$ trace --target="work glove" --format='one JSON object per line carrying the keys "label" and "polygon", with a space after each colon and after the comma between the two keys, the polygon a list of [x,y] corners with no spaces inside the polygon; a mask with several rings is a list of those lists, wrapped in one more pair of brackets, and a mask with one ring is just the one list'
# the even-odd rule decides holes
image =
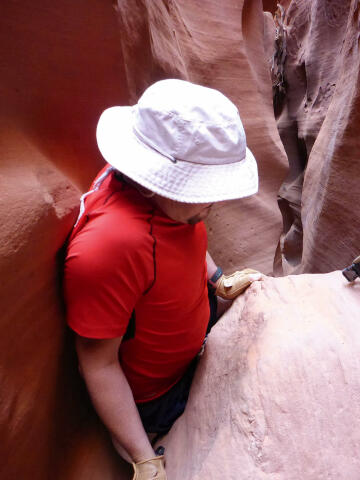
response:
{"label": "work glove", "polygon": [[150,459],[136,463],[133,463],[134,473],[133,480],[166,480],[167,478],[164,466],[164,456],[160,455]]}
{"label": "work glove", "polygon": [[262,274],[256,270],[250,269],[246,269],[239,271],[237,271],[230,275],[223,275],[218,279],[216,290],[214,294],[228,300],[233,299],[246,290],[250,285],[254,281],[262,279]]}

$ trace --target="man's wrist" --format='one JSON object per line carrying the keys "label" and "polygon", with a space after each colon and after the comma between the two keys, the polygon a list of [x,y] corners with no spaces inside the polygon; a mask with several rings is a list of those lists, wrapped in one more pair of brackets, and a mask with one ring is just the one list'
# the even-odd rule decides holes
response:
{"label": "man's wrist", "polygon": [[132,456],[133,461],[136,463],[145,461],[156,456],[156,455],[149,441],[149,445],[145,445],[140,449],[142,450],[133,451]]}
{"label": "man's wrist", "polygon": [[223,274],[223,270],[218,266],[214,274],[213,274],[209,280],[210,283],[214,286],[216,286],[217,283],[220,278]]}

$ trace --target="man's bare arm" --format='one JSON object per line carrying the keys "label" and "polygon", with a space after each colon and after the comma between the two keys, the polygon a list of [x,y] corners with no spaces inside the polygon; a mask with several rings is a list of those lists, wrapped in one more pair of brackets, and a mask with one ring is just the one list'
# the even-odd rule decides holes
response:
{"label": "man's bare arm", "polygon": [[[77,335],[76,346],[81,370],[94,406],[97,412],[113,438],[115,447],[119,444],[128,454],[133,462],[145,461],[155,455],[146,433],[145,432],[129,385],[119,363],[118,352],[122,337],[103,340],[89,339]],[[118,453],[122,455],[121,448]]]}
{"label": "man's bare arm", "polygon": [[217,266],[211,256],[209,252],[207,250],[206,255],[207,270],[208,280],[213,276],[217,269]]}

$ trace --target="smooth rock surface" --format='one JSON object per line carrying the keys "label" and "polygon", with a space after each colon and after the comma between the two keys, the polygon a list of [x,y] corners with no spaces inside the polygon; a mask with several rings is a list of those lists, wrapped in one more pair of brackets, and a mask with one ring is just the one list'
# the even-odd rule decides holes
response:
{"label": "smooth rock surface", "polygon": [[359,331],[360,281],[350,286],[339,271],[324,275],[304,275],[279,278],[267,278],[262,282],[256,282],[244,295],[239,298],[213,329],[196,373],[186,411],[177,421],[167,437],[159,442],[166,447],[167,468],[168,476],[173,480],[223,480],[316,480],[321,479],[358,480],[360,469],[360,338]]}
{"label": "smooth rock surface", "polygon": [[110,2],[99,0],[63,0],[58,4],[44,0],[22,1],[11,0],[0,3],[2,26],[0,30],[1,80],[0,84],[2,128],[6,127],[22,132],[61,171],[82,190],[86,190],[90,182],[104,163],[96,145],[95,132],[97,120],[103,109],[114,104],[125,104],[129,99],[120,42],[120,33],[114,9]]}
{"label": "smooth rock surface", "polygon": [[0,121],[0,278],[1,334],[0,343],[0,478],[6,480],[32,480],[96,478],[118,479],[122,467],[92,410],[78,374],[73,345],[65,333],[65,320],[60,287],[61,263],[59,254],[77,216],[80,195],[103,163],[95,143],[95,128],[98,115],[106,107],[127,100],[126,84],[122,79],[123,66],[116,17],[110,1],[64,1],[57,5],[40,0],[33,2],[18,2],[13,0],[0,5],[2,24],[0,31],[1,70],[0,93],[1,98]]}

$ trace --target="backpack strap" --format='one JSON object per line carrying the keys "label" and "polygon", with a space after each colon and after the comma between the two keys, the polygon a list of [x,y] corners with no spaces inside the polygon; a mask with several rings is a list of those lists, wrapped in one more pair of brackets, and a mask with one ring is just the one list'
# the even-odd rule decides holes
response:
{"label": "backpack strap", "polygon": [[85,204],[84,202],[86,197],[98,190],[101,186],[103,182],[108,176],[111,172],[115,170],[114,167],[110,166],[106,170],[96,181],[93,188],[89,191],[83,194],[80,199],[80,209],[79,214],[74,226],[76,226],[77,225],[85,210]]}

